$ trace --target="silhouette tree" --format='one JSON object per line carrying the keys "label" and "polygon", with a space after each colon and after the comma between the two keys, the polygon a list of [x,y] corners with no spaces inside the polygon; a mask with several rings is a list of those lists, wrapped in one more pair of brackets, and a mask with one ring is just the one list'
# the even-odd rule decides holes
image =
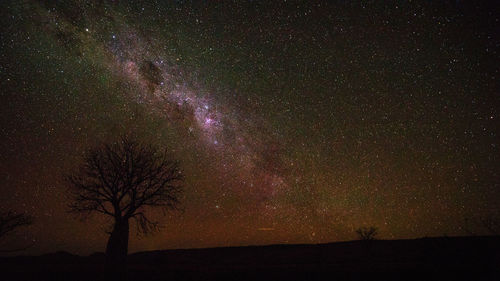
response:
{"label": "silhouette tree", "polygon": [[356,230],[356,232],[360,239],[364,241],[370,241],[375,240],[378,233],[377,228],[373,227],[361,227]]}
{"label": "silhouette tree", "polygon": [[481,219],[481,223],[484,229],[486,229],[489,235],[498,235],[499,233],[499,227],[498,220],[496,220],[492,217],[485,217]]}
{"label": "silhouette tree", "polygon": [[166,152],[153,145],[147,145],[127,136],[122,136],[120,141],[93,148],[88,151],[80,168],[74,175],[65,177],[70,186],[71,202],[69,206],[71,211],[82,215],[84,219],[93,213],[99,213],[112,218],[113,225],[106,248],[106,256],[109,264],[120,264],[125,262],[128,250],[129,230],[129,219],[135,219],[138,232],[146,234],[158,230],[158,222],[150,220],[146,215],[148,209],[157,207],[165,210],[178,209],[180,195],[182,188],[183,176],[180,171],[178,162],[171,160]]}
{"label": "silhouette tree", "polygon": [[[7,211],[0,214],[0,240],[3,240],[3,238],[16,230],[21,227],[31,225],[33,222],[33,218],[27,214],[21,213],[17,213],[13,211]],[[34,243],[24,246],[12,247],[11,244],[9,249],[1,249],[0,251],[1,253],[10,252],[15,252],[24,250],[34,245]]]}
{"label": "silhouette tree", "polygon": [[4,238],[7,235],[15,230],[20,227],[31,225],[33,221],[32,217],[23,213],[18,213],[11,211],[0,213],[0,239]]}

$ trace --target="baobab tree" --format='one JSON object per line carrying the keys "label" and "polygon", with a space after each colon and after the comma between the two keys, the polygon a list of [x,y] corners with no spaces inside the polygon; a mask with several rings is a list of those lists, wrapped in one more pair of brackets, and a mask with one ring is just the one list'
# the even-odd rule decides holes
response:
{"label": "baobab tree", "polygon": [[178,209],[180,195],[182,191],[183,176],[180,171],[178,162],[170,159],[166,150],[162,150],[158,147],[150,144],[144,144],[131,137],[124,136],[117,142],[106,144],[90,149],[85,156],[83,163],[75,174],[65,177],[70,187],[71,201],[69,205],[70,211],[83,215],[84,219],[94,212],[111,218],[113,223],[106,249],[106,256],[109,263],[117,264],[125,262],[128,251],[129,229],[129,223],[131,219],[135,220],[138,231],[146,234],[158,230],[159,223],[148,218],[146,214],[150,208],[160,208],[166,210]]}

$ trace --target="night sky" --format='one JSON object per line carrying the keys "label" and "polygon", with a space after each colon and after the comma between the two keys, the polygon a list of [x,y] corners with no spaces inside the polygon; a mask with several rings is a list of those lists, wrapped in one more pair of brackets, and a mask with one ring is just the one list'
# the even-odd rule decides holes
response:
{"label": "night sky", "polygon": [[[464,222],[500,216],[499,87],[500,14],[494,4],[477,4],[463,1],[163,1],[38,1],[2,1],[0,9],[0,208],[32,214],[36,224],[18,231],[1,245],[35,244],[23,253],[42,253],[63,250],[82,255],[105,250],[107,222],[97,215],[84,223],[68,212],[68,193],[62,176],[76,170],[87,148],[129,132],[168,149],[180,163],[186,179],[182,212],[171,212],[161,220],[165,227],[154,236],[137,237],[132,225],[130,251],[178,248],[295,243],[319,243],[357,239],[354,230],[362,226],[377,226],[382,240],[449,235],[485,234],[479,226]],[[151,214],[160,218],[161,210]]]}

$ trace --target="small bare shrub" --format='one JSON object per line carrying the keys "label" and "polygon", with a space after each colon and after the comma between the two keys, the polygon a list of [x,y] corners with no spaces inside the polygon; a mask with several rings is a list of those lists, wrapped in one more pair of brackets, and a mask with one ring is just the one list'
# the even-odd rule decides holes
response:
{"label": "small bare shrub", "polygon": [[370,241],[375,240],[377,235],[378,235],[378,232],[376,227],[361,227],[356,230],[357,235],[359,236],[360,240],[366,241]]}

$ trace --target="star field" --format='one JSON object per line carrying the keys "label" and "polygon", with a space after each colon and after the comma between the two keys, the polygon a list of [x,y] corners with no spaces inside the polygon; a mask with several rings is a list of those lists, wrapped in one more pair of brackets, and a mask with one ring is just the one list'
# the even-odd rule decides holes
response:
{"label": "star field", "polygon": [[82,254],[103,250],[105,243],[105,221],[97,216],[84,223],[67,213],[67,189],[61,178],[79,164],[86,149],[102,140],[111,140],[121,133],[133,133],[165,147],[180,161],[186,180],[182,212],[166,214],[162,232],[150,237],[131,237],[131,251],[159,249],[283,243],[317,243],[355,239],[355,228],[375,225],[384,239],[467,234],[465,221],[499,216],[498,200],[500,194],[498,118],[500,102],[498,82],[499,14],[494,4],[440,1],[375,2],[371,1],[217,1],[125,2],[111,1],[9,1],[1,5],[0,76],[1,99],[0,180],[2,209],[14,209],[34,215],[36,224],[20,232],[13,242],[36,241],[28,251],[39,253],[62,249]]}

